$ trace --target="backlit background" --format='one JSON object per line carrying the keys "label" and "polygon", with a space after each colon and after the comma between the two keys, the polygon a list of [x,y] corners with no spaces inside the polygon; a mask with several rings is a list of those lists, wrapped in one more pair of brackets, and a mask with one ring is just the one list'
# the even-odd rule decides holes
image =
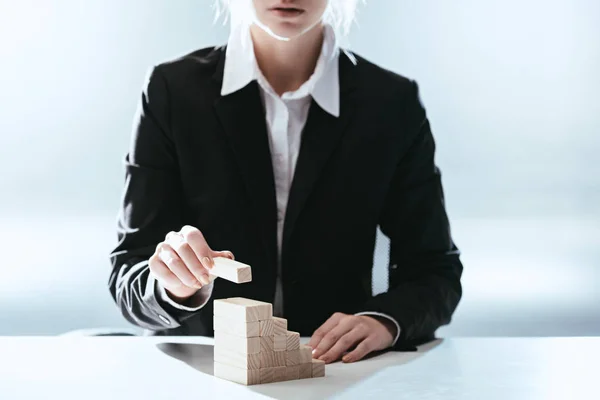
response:
{"label": "backlit background", "polygon": [[[362,9],[351,37],[352,49],[374,62],[418,81],[438,145],[437,161],[442,171],[454,238],[463,253],[465,293],[452,325],[439,331],[440,336],[517,335],[600,335],[600,73],[600,2],[593,0],[418,1],[372,0]],[[100,327],[129,328],[112,301],[107,286],[110,269],[108,255],[116,241],[115,227],[124,174],[122,159],[127,150],[133,118],[148,67],[202,47],[225,43],[228,28],[214,23],[210,0],[46,0],[0,0],[0,309],[0,335],[57,334],[76,329]],[[381,236],[375,258],[375,291],[384,291],[387,243]]]}

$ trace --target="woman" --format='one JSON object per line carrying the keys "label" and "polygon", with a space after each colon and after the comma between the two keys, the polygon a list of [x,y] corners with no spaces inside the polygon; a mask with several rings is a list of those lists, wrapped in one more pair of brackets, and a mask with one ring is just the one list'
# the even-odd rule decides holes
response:
{"label": "woman", "polygon": [[[406,349],[433,338],[436,328],[449,322],[461,296],[459,252],[451,239],[439,171],[434,164],[434,142],[425,112],[419,100],[416,83],[340,49],[340,43],[355,14],[356,0],[222,0],[218,7],[230,17],[231,32],[227,47],[203,49],[154,68],[148,79],[126,163],[126,183],[118,228],[119,242],[112,254],[111,293],[126,319],[159,335],[212,335],[212,299],[241,296],[274,303],[274,314],[288,318],[289,329],[310,337],[314,356],[323,360],[353,362],[378,349]],[[391,239],[389,291],[372,297],[371,274],[377,226]],[[207,279],[214,257],[234,257],[253,266],[253,282],[241,285]]]}

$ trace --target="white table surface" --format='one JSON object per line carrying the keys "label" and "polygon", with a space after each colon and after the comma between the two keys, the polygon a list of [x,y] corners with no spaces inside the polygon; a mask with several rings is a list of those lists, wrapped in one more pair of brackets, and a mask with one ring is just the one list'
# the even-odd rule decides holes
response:
{"label": "white table surface", "polygon": [[545,399],[600,399],[598,384],[600,377],[600,338],[468,338],[440,340],[412,353],[388,353],[353,364],[333,364],[326,367],[327,377],[247,387],[212,377],[212,339],[197,337],[74,338],[70,337],[0,337],[0,400],[25,399],[108,399],[113,400],[128,399],[186,399],[322,399],[326,398],[349,399],[375,398],[380,399],[525,399],[530,400]]}

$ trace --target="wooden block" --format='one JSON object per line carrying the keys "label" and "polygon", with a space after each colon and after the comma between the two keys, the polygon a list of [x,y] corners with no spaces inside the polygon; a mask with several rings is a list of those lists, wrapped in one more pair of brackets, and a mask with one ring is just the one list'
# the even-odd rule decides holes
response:
{"label": "wooden block", "polygon": [[221,364],[224,364],[244,369],[260,369],[261,356],[260,353],[254,354],[249,354],[241,353],[227,349],[227,348],[214,347],[214,361]]}
{"label": "wooden block", "polygon": [[260,368],[275,367],[286,367],[286,356],[285,352],[263,351],[261,349],[260,358]]}
{"label": "wooden block", "polygon": [[231,298],[214,300],[214,315],[228,318],[229,319],[238,321],[251,322],[265,320],[272,318],[272,305],[269,303],[238,297],[239,298]]}
{"label": "wooden block", "polygon": [[277,336],[281,335],[283,336],[287,336],[287,320],[283,318],[273,317],[272,319],[274,326],[274,330],[273,335]]}
{"label": "wooden block", "polygon": [[243,369],[228,365],[215,362],[214,365],[214,376],[223,379],[245,385],[254,385],[260,383],[260,370],[257,369],[253,370]]}
{"label": "wooden block", "polygon": [[274,335],[274,343],[273,347],[274,351],[286,351],[287,340],[287,336],[276,335],[275,337]]}
{"label": "wooden block", "polygon": [[300,351],[301,350],[298,349],[294,350],[286,350],[286,366],[288,367],[292,366],[296,366],[300,364]]}
{"label": "wooden block", "polygon": [[278,367],[274,367],[273,370],[273,382],[282,382],[286,380],[286,368],[285,366],[282,366]]}
{"label": "wooden block", "polygon": [[275,372],[273,367],[268,367],[266,368],[262,368],[258,371],[260,371],[260,383],[262,384],[275,382],[274,381]]}
{"label": "wooden block", "polygon": [[299,368],[298,364],[293,366],[286,366],[286,372],[285,377],[286,381],[289,380],[298,380],[299,378]]}
{"label": "wooden block", "polygon": [[304,364],[300,364],[299,367],[299,379],[305,379],[312,378],[312,363],[306,363]]}
{"label": "wooden block", "polygon": [[224,317],[216,316],[216,314],[213,318],[214,331],[218,336],[218,333],[224,333],[237,336],[246,337],[259,337],[259,322],[257,321],[247,323],[242,320],[234,320]]}
{"label": "wooden block", "polygon": [[274,350],[274,337],[272,336],[263,336],[261,337],[260,338],[260,352],[273,352]]}
{"label": "wooden block", "polygon": [[272,318],[268,319],[259,321],[259,332],[260,336],[273,336],[274,326],[274,322]]}
{"label": "wooden block", "polygon": [[228,349],[239,353],[250,354],[254,354],[259,353],[261,348],[260,337],[245,337],[237,336],[222,332],[216,331],[214,339],[214,346],[219,348]]}
{"label": "wooden block", "polygon": [[237,283],[244,283],[252,281],[251,266],[223,257],[214,257],[214,266],[210,271],[210,275],[228,280]]}
{"label": "wooden block", "polygon": [[297,332],[288,331],[287,334],[287,341],[286,350],[295,350],[299,349],[300,339],[299,333]]}
{"label": "wooden block", "polygon": [[299,351],[300,355],[299,356],[299,364],[302,364],[311,363],[312,359],[312,348],[306,345],[301,345]]}
{"label": "wooden block", "polygon": [[313,378],[320,377],[324,377],[325,375],[325,362],[321,360],[316,359],[312,359],[312,376]]}

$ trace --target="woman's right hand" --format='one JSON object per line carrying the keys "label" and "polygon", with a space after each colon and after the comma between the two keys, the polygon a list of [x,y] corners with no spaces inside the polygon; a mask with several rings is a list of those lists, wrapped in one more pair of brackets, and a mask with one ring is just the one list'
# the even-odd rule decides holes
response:
{"label": "woman's right hand", "polygon": [[209,273],[213,266],[213,257],[225,257],[233,260],[235,256],[229,251],[215,251],[210,248],[201,232],[197,228],[186,225],[178,232],[169,232],[166,236],[165,240],[157,245],[155,252],[149,259],[149,265],[150,271],[171,297],[176,301],[183,301],[191,297],[201,288],[210,283]]}

